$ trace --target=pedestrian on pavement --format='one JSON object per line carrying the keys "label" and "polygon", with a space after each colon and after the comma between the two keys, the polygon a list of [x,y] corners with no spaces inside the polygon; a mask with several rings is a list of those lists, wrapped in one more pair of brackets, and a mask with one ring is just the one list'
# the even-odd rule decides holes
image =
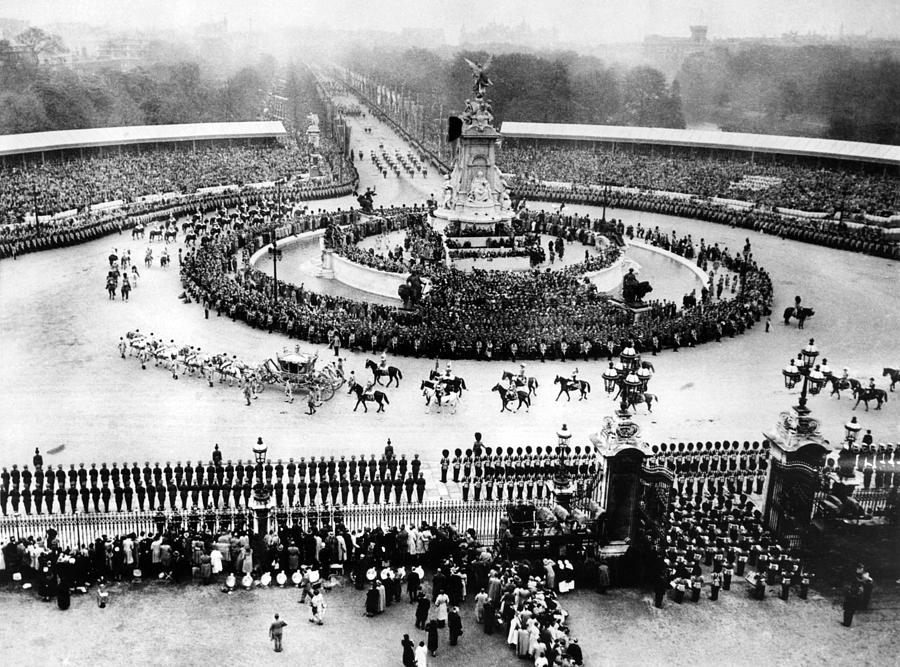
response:
{"label": "pedestrian on pavement", "polygon": [[426,624],[425,629],[428,634],[427,637],[427,647],[432,657],[436,655],[439,643],[439,633],[438,635],[439,626],[437,620],[431,620]]}
{"label": "pedestrian on pavement", "polygon": [[458,639],[463,633],[461,618],[459,612],[459,608],[455,606],[451,608],[448,617],[449,640],[450,646],[456,646],[458,642]]}
{"label": "pedestrian on pavement", "polygon": [[326,606],[320,587],[317,587],[311,600],[310,603],[312,618],[308,619],[310,623],[314,623],[318,625],[324,625],[324,613]]}
{"label": "pedestrian on pavement", "polygon": [[843,610],[843,625],[846,627],[851,627],[853,618],[858,605],[860,594],[860,586],[858,581],[853,581],[844,589]]}
{"label": "pedestrian on pavement", "polygon": [[416,667],[427,667],[427,659],[428,653],[424,641],[420,641],[418,646],[415,651],[415,663]]}
{"label": "pedestrian on pavement", "polygon": [[423,591],[419,591],[418,596],[416,612],[415,616],[416,620],[415,625],[416,629],[425,629],[430,606],[430,600],[428,599]]}
{"label": "pedestrian on pavement", "polygon": [[274,641],[274,652],[282,652],[282,643],[283,629],[287,624],[279,618],[279,614],[274,614],[274,622],[270,625],[269,634],[270,640]]}
{"label": "pedestrian on pavement", "polygon": [[404,634],[401,644],[403,649],[402,660],[404,667],[416,667],[415,646],[414,642],[410,639],[408,634]]}

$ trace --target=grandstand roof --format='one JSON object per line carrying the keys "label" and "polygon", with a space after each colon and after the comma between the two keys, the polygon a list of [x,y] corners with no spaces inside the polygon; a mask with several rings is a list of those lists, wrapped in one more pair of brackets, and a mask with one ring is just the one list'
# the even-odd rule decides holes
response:
{"label": "grandstand roof", "polygon": [[0,155],[12,155],[79,148],[149,143],[223,139],[250,139],[286,136],[286,131],[281,121],[253,121],[249,122],[228,122],[98,128],[5,135],[0,135]]}
{"label": "grandstand roof", "polygon": [[501,133],[506,138],[593,141],[620,143],[653,144],[806,156],[896,165],[900,165],[900,146],[803,137],[710,131],[641,127],[520,122],[502,122]]}

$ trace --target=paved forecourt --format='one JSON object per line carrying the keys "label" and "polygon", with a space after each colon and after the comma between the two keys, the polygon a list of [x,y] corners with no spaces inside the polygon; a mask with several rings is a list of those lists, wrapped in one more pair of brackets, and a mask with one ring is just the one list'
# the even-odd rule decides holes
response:
{"label": "paved forecourt", "polygon": [[[308,417],[302,397],[287,405],[277,389],[268,390],[247,408],[238,390],[188,377],[176,381],[162,369],[141,370],[136,358],[120,359],[115,348],[120,336],[134,328],[213,353],[228,352],[255,364],[296,342],[214,315],[207,321],[199,304],[183,305],[177,267],[144,269],[141,261],[148,242],[124,235],[0,262],[0,415],[1,466],[28,462],[35,446],[42,447],[47,463],[204,460],[217,442],[228,458],[247,458],[258,435],[264,437],[274,458],[379,452],[389,436],[400,453],[418,452],[426,463],[437,461],[443,448],[469,447],[474,431],[482,431],[488,445],[552,445],[555,431],[565,421],[574,435],[573,444],[584,444],[615,406],[603,393],[601,374],[606,362],[528,362],[528,374],[538,377],[541,387],[530,413],[500,414],[499,397],[490,391],[504,370],[517,368],[510,362],[454,361],[454,371],[466,379],[469,388],[456,414],[426,414],[418,385],[435,363],[429,359],[393,358],[405,375],[400,389],[387,390],[391,402],[383,414],[352,412],[354,400],[341,393]],[[650,416],[640,407],[637,417],[649,442],[727,439],[755,440],[797,396],[783,388],[780,370],[811,335],[836,371],[847,365],[858,378],[874,375],[879,386],[887,386],[880,368],[900,365],[896,334],[900,309],[897,262],[798,243],[709,223],[628,211],[607,212],[628,222],[673,229],[737,250],[749,236],[756,259],[773,274],[776,314],[800,295],[817,311],[804,332],[782,324],[776,315],[767,334],[762,323],[743,336],[659,356],[650,389],[661,399]],[[420,202],[441,186],[438,178],[380,177],[367,161],[371,146],[404,147],[397,135],[370,118],[352,120],[362,187],[378,185],[377,205]],[[827,437],[836,443],[842,436],[842,426],[852,413],[882,441],[900,441],[899,409],[892,400],[880,411],[852,412],[848,395],[839,401],[824,395],[810,401]],[[142,275],[129,303],[107,300],[104,288],[106,257],[112,248],[130,249]],[[554,375],[570,374],[575,365],[594,386],[589,402],[554,403]],[[347,370],[364,379],[367,354],[342,351]],[[350,207],[351,198],[310,203],[312,209]],[[456,493],[430,482],[430,495]],[[568,205],[567,209],[599,215],[599,209]],[[374,127],[371,136],[360,131],[365,124]],[[332,353],[319,346],[321,360]]]}

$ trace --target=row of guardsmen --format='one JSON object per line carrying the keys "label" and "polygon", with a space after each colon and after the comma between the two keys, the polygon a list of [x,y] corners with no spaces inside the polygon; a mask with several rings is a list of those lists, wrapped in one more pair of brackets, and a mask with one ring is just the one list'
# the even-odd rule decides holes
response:
{"label": "row of guardsmen", "polygon": [[[98,486],[61,486],[54,488],[0,488],[0,509],[3,515],[14,514],[84,512],[110,512],[113,504],[117,512],[123,511],[186,508],[197,506],[205,508],[236,507],[248,507],[255,485],[245,478],[243,482],[188,484],[184,478],[179,486],[172,480],[167,484],[142,483],[139,479],[133,486],[129,481],[122,484]],[[281,478],[275,478],[274,483],[261,483],[273,497],[277,506],[309,503],[334,504],[369,504],[370,495],[373,503],[423,502],[427,482],[421,473],[414,479],[411,474],[403,478],[373,479],[347,478],[306,482],[303,478],[295,483],[292,478],[285,484]]]}
{"label": "row of guardsmen", "polygon": [[744,578],[751,584],[753,596],[760,600],[765,596],[766,586],[780,586],[779,597],[787,601],[792,586],[799,586],[799,597],[806,599],[812,574],[805,569],[800,559],[779,544],[763,525],[761,513],[744,494],[715,493],[706,495],[700,504],[685,495],[676,495],[669,508],[664,539],[657,546],[661,572],[656,588],[655,604],[660,607],[666,592],[670,592],[674,601],[680,603],[689,592],[692,602],[699,601],[702,588],[708,585],[710,590],[709,600],[716,601],[720,590],[729,590],[734,577]]}
{"label": "row of guardsmen", "polygon": [[862,474],[863,489],[873,488],[878,489],[900,486],[900,444],[884,443],[868,443],[858,444],[854,443],[849,447],[845,447],[838,453],[836,462],[833,456],[829,457],[826,462],[827,468],[845,478],[854,477],[857,472]]}
{"label": "row of guardsmen", "polygon": [[691,472],[755,471],[767,469],[770,456],[769,442],[765,439],[763,443],[746,441],[742,444],[736,441],[696,443],[663,443],[650,449],[654,453],[649,457],[651,464],[663,466],[679,474]]}
{"label": "row of guardsmen", "polygon": [[[466,477],[461,480],[460,485],[463,502],[471,499],[475,501],[486,500],[529,501],[549,497],[550,492],[545,489],[548,476],[544,474],[532,473],[532,474],[508,476],[504,474],[496,477]],[[591,475],[587,475],[574,480],[580,494]]]}
{"label": "row of guardsmen", "polygon": [[[464,479],[477,479],[522,477],[527,478],[533,475],[546,475],[552,473],[559,464],[559,448],[538,446],[533,449],[530,445],[525,447],[508,448],[474,447],[463,451],[457,447],[451,459],[449,450],[444,449],[440,460],[441,478],[442,483],[447,483],[449,474],[452,470],[452,480],[457,483]],[[583,447],[575,445],[564,458],[565,465],[571,475],[592,475],[600,469],[596,453],[589,444]]]}
{"label": "row of guardsmen", "polygon": [[39,489],[70,486],[88,488],[100,486],[140,484],[142,479],[144,486],[175,483],[179,488],[184,481],[189,485],[216,484],[271,483],[275,480],[294,479],[340,480],[345,477],[374,480],[403,479],[410,473],[415,480],[421,472],[421,461],[416,453],[410,461],[405,454],[395,457],[389,440],[385,452],[378,460],[372,453],[367,461],[363,454],[358,461],[353,455],[348,462],[345,456],[324,458],[311,457],[309,462],[303,457],[296,463],[292,457],[286,464],[282,461],[259,463],[238,461],[235,465],[229,460],[223,464],[218,449],[213,450],[214,459],[206,464],[199,462],[193,466],[190,460],[183,466],[179,460],[174,467],[168,461],[162,468],[157,461],[152,468],[147,461],[144,466],[112,463],[110,468],[106,463],[92,464],[87,469],[82,462],[77,468],[72,463],[67,471],[60,465],[46,469],[39,462],[32,473],[26,464],[21,471],[15,464],[10,471],[4,467],[0,473],[0,488],[7,490],[35,488]]}

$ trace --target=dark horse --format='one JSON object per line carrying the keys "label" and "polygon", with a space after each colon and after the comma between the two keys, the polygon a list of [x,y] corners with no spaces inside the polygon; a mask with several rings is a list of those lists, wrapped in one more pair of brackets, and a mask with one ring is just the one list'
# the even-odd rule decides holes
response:
{"label": "dark horse", "polygon": [[830,395],[837,395],[838,399],[840,399],[840,391],[850,389],[854,394],[857,389],[861,387],[860,381],[854,378],[840,378],[832,376],[827,379],[831,383],[832,390]]}
{"label": "dark horse", "polygon": [[887,368],[883,368],[883,377],[890,377],[891,381],[890,387],[890,391],[894,391],[894,388],[897,383],[900,382],[900,369],[889,368],[885,367]]}
{"label": "dark horse", "polygon": [[449,378],[445,377],[440,379],[444,386],[446,392],[453,392],[461,394],[463,390],[467,390],[466,381],[461,377],[455,376]]}
{"label": "dark horse", "polygon": [[567,396],[567,400],[571,400],[569,392],[572,390],[578,390],[580,393],[579,401],[587,399],[587,395],[592,390],[589,382],[582,380],[571,380],[561,376],[557,375],[553,383],[560,385],[560,390],[555,400],[558,400],[563,393]]}
{"label": "dark horse", "polygon": [[162,241],[163,239],[163,230],[159,229],[149,230],[149,241],[153,243],[154,239]]}
{"label": "dark horse", "polygon": [[789,325],[792,317],[798,319],[798,328],[803,330],[805,321],[808,318],[814,316],[815,313],[813,309],[802,307],[789,307],[784,310],[783,316],[785,325]]}
{"label": "dark horse", "polygon": [[877,402],[876,410],[880,410],[883,403],[888,401],[888,394],[884,389],[856,387],[853,394],[857,399],[857,401],[853,408],[855,410],[861,400],[866,406],[866,411],[868,411],[868,402],[872,400]]}
{"label": "dark horse", "polygon": [[381,377],[388,376],[389,380],[386,387],[390,387],[392,382],[396,382],[397,387],[399,388],[399,380],[402,379],[402,373],[399,368],[392,366],[388,366],[386,370],[383,370],[372,360],[368,358],[365,364],[365,368],[369,369],[373,372],[374,380],[377,384],[381,385]]}
{"label": "dark horse", "polygon": [[520,387],[527,387],[529,397],[533,394],[536,396],[536,391],[539,385],[538,380],[534,377],[528,377],[527,380],[523,380],[521,376],[512,373],[508,371],[504,371],[502,375],[502,380],[507,381],[514,379],[517,386]]}
{"label": "dark horse", "polygon": [[529,394],[525,391],[520,389],[516,390],[516,396],[514,397],[509,396],[508,389],[498,382],[492,389],[493,392],[498,392],[501,398],[502,404],[501,412],[509,410],[508,404],[517,399],[518,401],[517,411],[521,408],[523,404],[526,406],[526,412],[528,412],[530,408],[531,402]]}
{"label": "dark horse", "polygon": [[378,406],[377,412],[384,412],[384,405],[391,403],[385,393],[377,390],[368,394],[364,392],[363,387],[356,382],[350,388],[347,394],[355,393],[357,397],[357,402],[354,408],[354,413],[361,403],[364,408],[365,412],[368,412],[366,403],[373,400]]}

